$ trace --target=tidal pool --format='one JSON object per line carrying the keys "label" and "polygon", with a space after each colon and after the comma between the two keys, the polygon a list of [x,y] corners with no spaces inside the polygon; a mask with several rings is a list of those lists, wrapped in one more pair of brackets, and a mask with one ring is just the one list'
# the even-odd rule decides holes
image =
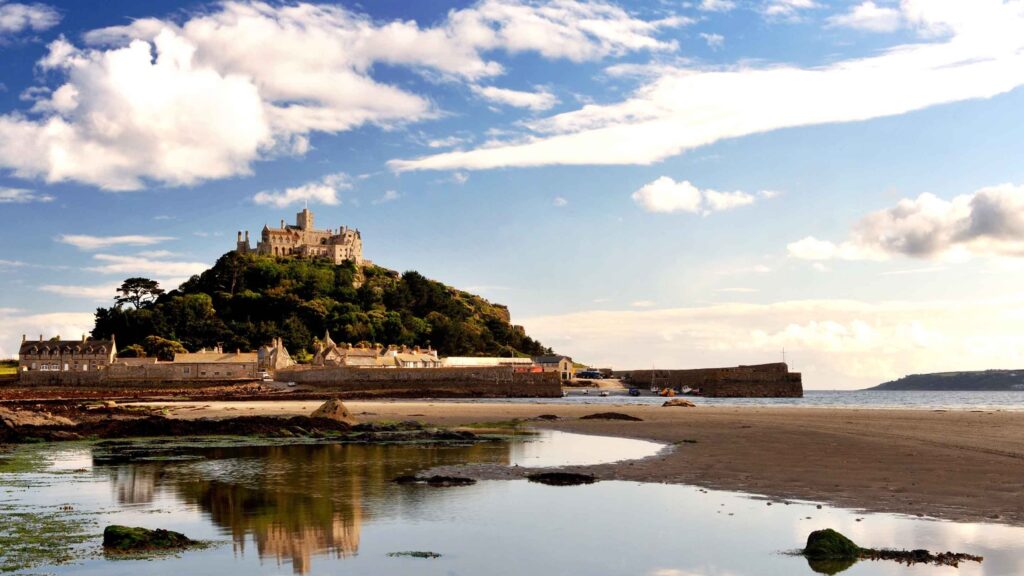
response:
{"label": "tidal pool", "polygon": [[[21,447],[51,462],[44,472],[13,472],[0,475],[0,504],[26,510],[59,510],[62,505],[95,522],[96,537],[80,547],[84,557],[67,564],[31,568],[23,573],[99,574],[246,574],[592,575],[706,576],[814,574],[803,558],[784,553],[800,547],[810,531],[831,526],[865,546],[961,551],[986,556],[982,564],[963,563],[959,569],[863,561],[842,572],[846,575],[958,574],[995,576],[1024,574],[1024,528],[987,524],[941,522],[883,514],[864,514],[805,503],[772,503],[735,492],[705,491],[690,486],[609,482],[570,487],[550,487],[521,480],[481,482],[473,486],[449,488],[391,484],[391,478],[451,463],[485,463],[530,466],[596,463],[651,456],[663,447],[655,443],[544,431],[533,439],[459,446],[306,444],[253,446],[249,445],[164,444],[103,446],[80,444]],[[220,542],[217,546],[152,560],[107,560],[99,550],[101,527],[113,523],[176,530],[195,538]],[[429,551],[442,555],[432,559],[387,555],[405,551]]]}

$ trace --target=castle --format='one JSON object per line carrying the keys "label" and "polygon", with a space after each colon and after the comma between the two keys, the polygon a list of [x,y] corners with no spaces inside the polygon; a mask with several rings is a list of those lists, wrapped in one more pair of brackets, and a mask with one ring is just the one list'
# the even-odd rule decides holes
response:
{"label": "castle", "polygon": [[314,215],[308,208],[304,208],[296,217],[296,224],[287,226],[282,218],[280,228],[271,228],[265,225],[262,231],[262,236],[255,250],[251,248],[248,231],[238,231],[237,250],[240,254],[255,253],[263,255],[310,257],[326,258],[338,265],[349,259],[357,264],[363,264],[361,235],[359,231],[345,227],[334,229],[318,230],[314,228]]}

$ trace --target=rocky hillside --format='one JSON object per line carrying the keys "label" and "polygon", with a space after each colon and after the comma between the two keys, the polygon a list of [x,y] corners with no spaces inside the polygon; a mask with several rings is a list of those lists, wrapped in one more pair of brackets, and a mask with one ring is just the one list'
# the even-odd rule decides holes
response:
{"label": "rocky hillside", "polygon": [[334,341],[433,346],[443,355],[534,355],[549,351],[525,334],[521,327],[510,325],[508,308],[426,278],[416,272],[400,273],[379,267],[253,255],[240,255],[233,252],[223,255],[212,268],[152,301],[97,309],[94,338],[106,338],[115,333],[119,348],[141,343],[150,334],[181,342],[189,351],[222,343],[226,349],[250,350],[280,335],[290,351],[302,358],[302,351],[312,352],[312,340],[329,330]]}

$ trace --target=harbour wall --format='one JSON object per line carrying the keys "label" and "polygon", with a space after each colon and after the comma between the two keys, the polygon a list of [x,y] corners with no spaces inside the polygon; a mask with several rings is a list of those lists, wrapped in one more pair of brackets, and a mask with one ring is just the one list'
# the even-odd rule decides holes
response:
{"label": "harbour wall", "polygon": [[277,371],[276,379],[280,381],[290,381],[312,388],[349,395],[368,395],[418,397],[559,397],[562,393],[558,372],[529,373],[515,372],[512,367],[379,369],[364,369],[348,367],[322,367],[294,366]]}
{"label": "harbour wall", "polygon": [[631,386],[644,387],[653,385],[659,388],[681,388],[685,386],[700,390],[705,397],[803,397],[802,378],[800,373],[790,372],[786,363],[774,363],[768,364],[718,368],[685,369],[677,370],[637,370],[618,373]]}

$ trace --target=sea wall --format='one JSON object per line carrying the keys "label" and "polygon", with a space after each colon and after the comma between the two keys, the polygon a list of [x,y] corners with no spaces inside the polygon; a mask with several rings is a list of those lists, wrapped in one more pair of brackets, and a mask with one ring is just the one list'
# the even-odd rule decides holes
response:
{"label": "sea wall", "polygon": [[802,378],[800,373],[789,372],[788,367],[785,363],[716,368],[669,370],[637,370],[621,373],[623,379],[631,385],[641,387],[654,385],[660,388],[680,388],[684,386],[700,390],[703,395],[709,397],[803,397]]}
{"label": "sea wall", "polygon": [[453,368],[367,369],[348,367],[324,367],[294,366],[275,373],[278,381],[292,381],[302,385],[328,391],[351,395],[366,395],[420,397],[560,397],[562,392],[558,373],[553,372],[531,373],[517,373],[510,367]]}

